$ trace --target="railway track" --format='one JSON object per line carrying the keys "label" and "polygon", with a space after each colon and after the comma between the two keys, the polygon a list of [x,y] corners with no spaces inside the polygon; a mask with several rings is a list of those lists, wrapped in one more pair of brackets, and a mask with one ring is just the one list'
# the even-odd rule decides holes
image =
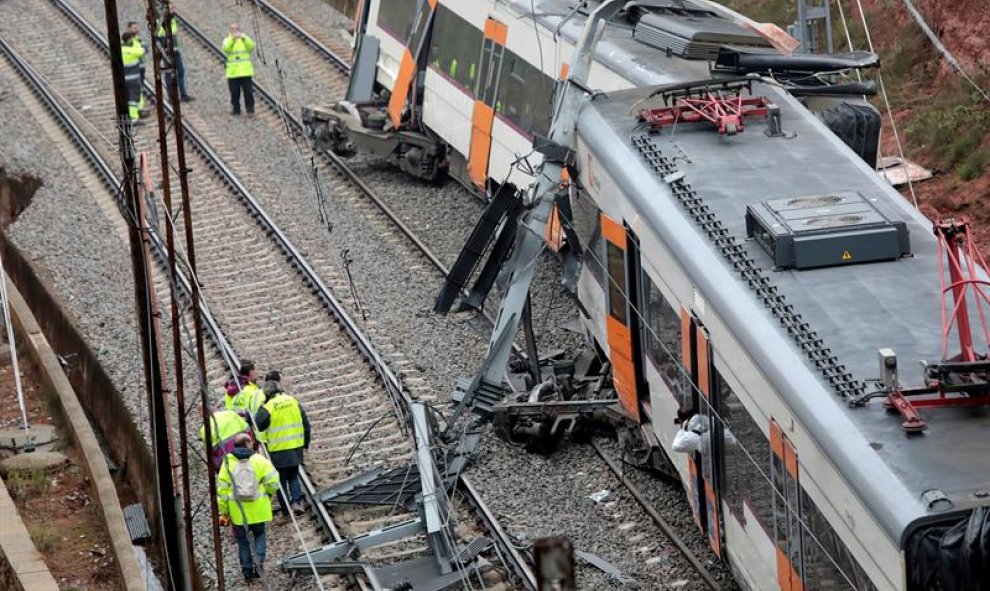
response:
{"label": "railway track", "polygon": [[[618,479],[621,485],[636,501],[696,573],[704,587],[714,590],[722,589],[721,585],[669,522],[661,514],[641,493],[633,482],[626,477],[618,463],[601,445],[593,441],[592,446],[596,453]],[[297,39],[303,43],[296,44],[300,52],[305,52],[306,47],[343,75],[349,75],[350,67],[347,61],[336,53],[341,51],[340,47],[331,48],[319,40],[310,32],[311,28],[300,24],[269,0],[254,0],[274,26],[268,30],[282,30],[284,34],[280,38],[284,44],[288,39]],[[346,161],[330,152],[322,154],[333,168],[343,173],[352,182],[359,185],[365,195],[379,208],[381,212],[431,263],[436,270],[445,278],[450,270],[403,221],[358,178]],[[224,55],[190,20],[183,18],[183,27],[189,31],[205,46],[209,47],[217,58],[222,59]],[[262,86],[261,91],[264,100],[272,107],[278,109],[278,100],[266,92]],[[290,114],[291,123],[297,132],[304,133],[301,123]],[[342,87],[335,78],[331,88],[338,89]],[[485,317],[492,324],[492,317],[486,312]],[[342,93],[329,93],[333,96],[341,97]],[[328,71],[316,68],[317,73]],[[319,97],[322,101],[327,101],[327,97]]]}
{"label": "railway track", "polygon": [[[267,2],[259,1],[272,25],[269,29],[283,47],[292,45],[294,54],[305,53],[308,57],[301,63],[312,64],[315,58],[331,64],[332,68],[311,68],[315,72],[327,76],[326,83],[332,94],[342,93],[346,83],[347,69],[341,65],[347,63],[340,58],[335,59],[325,54],[335,55],[327,45],[315,39],[289,17]],[[444,264],[406,224],[402,221],[361,177],[343,160],[331,154],[322,154],[321,169],[345,180],[348,187],[345,197],[361,199],[372,205],[371,210],[390,228],[399,230],[412,246],[411,250],[418,251],[437,272],[445,276],[448,270]],[[302,133],[302,127],[295,116],[283,110],[279,98],[269,92],[264,85],[258,84],[259,96],[269,109],[262,117],[267,117],[274,129],[287,122],[293,132]],[[221,55],[215,44],[188,20],[183,21],[183,30],[194,37],[201,50],[209,52],[218,60]],[[222,141],[217,141],[206,132],[205,137],[219,144],[217,158],[229,158],[230,153],[223,150]],[[211,378],[215,381],[225,373],[218,363],[211,367]],[[335,291],[346,287],[346,282],[338,278],[334,285]],[[634,495],[646,507],[648,513],[659,515],[653,508],[644,503],[642,498]],[[225,215],[219,214],[210,218],[215,224],[225,219]],[[704,573],[699,576],[709,587],[711,578]],[[674,539],[674,546],[684,545],[679,539]],[[691,556],[688,561],[700,565],[699,561]],[[217,278],[230,277],[221,271]],[[57,4],[63,4],[62,0],[51,0]],[[218,250],[224,250],[223,245],[216,245]],[[665,528],[675,535],[672,528]],[[294,393],[299,394],[299,390],[294,388]],[[329,533],[324,525],[324,534]],[[188,44],[183,49],[188,52]],[[631,483],[623,481],[624,486]],[[327,74],[334,71],[338,74]]]}
{"label": "railway track", "polygon": [[[242,229],[261,226],[258,235],[247,234],[236,239],[200,240],[200,282],[218,314],[207,321],[218,355],[211,361],[209,375],[211,386],[218,387],[228,373],[225,369],[238,362],[234,348],[261,353],[260,360],[279,364],[290,378],[293,393],[306,405],[312,421],[318,425],[309,456],[313,479],[324,484],[337,481],[362,467],[405,462],[411,453],[399,420],[390,420],[377,429],[353,466],[346,466],[342,454],[354,444],[361,430],[383,414],[405,409],[411,398],[345,309],[232,172],[193,128],[187,125],[188,140],[200,160],[192,177],[197,236],[210,236],[211,227]],[[99,98],[106,88],[89,88],[69,71],[49,62],[45,83],[34,80],[53,113],[59,109],[50,88],[60,89],[57,94],[78,93]],[[25,10],[23,23],[7,22],[26,35],[12,42],[26,55],[26,60],[7,50],[7,59],[21,64],[26,79],[30,79],[28,62],[50,53],[50,47],[26,33],[38,25],[37,16]],[[54,3],[94,45],[82,44],[73,67],[101,59],[102,39],[67,4]],[[85,110],[85,119],[102,144],[114,136],[112,103],[102,101]],[[77,126],[72,136],[110,187],[118,186],[104,157],[112,149],[108,144],[98,149]],[[371,512],[353,512],[340,531],[350,536],[402,517]],[[339,540],[340,534],[321,503],[313,503],[317,525]],[[271,327],[275,325],[281,334],[292,334],[291,342],[278,341],[279,357],[272,355]],[[46,16],[55,37],[65,40],[74,33],[63,29],[67,23]],[[478,499],[471,501],[484,519],[491,518]],[[248,281],[240,280],[247,268],[259,274]],[[61,111],[66,130],[73,128],[72,118]],[[309,495],[316,491],[309,479],[304,479]],[[278,285],[278,298],[272,298],[271,285]],[[333,377],[327,377],[327,364],[333,365]],[[245,317],[245,312],[263,316],[259,319]],[[375,558],[390,559],[387,550]]]}

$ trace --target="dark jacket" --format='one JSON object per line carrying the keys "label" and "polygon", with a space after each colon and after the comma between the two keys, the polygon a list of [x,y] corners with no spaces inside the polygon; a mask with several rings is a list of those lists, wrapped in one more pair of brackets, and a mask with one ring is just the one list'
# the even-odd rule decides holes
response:
{"label": "dark jacket", "polygon": [[[301,403],[299,407],[304,430],[304,446],[301,448],[280,451],[270,452],[271,461],[276,468],[289,468],[302,465],[304,461],[304,450],[308,449],[311,439],[311,426],[304,408]],[[267,430],[271,422],[271,415],[263,405],[255,415],[254,420],[258,430],[263,431]]]}

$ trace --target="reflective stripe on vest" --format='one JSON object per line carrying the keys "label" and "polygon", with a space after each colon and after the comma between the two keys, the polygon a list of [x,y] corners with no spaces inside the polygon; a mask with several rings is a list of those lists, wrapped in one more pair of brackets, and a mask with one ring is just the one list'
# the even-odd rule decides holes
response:
{"label": "reflective stripe on vest", "polygon": [[266,432],[268,450],[273,452],[300,448],[305,445],[305,436],[300,407],[297,400],[285,394],[280,393],[267,402],[264,406],[271,416],[271,422]]}
{"label": "reflective stripe on vest", "polygon": [[267,522],[272,519],[272,512],[269,489],[278,487],[278,474],[270,462],[259,454],[253,454],[250,459],[250,465],[259,484],[259,498],[252,500],[236,500],[234,497],[232,469],[237,460],[236,456],[227,455],[224,459],[217,481],[217,496],[222,514],[229,514],[233,525],[253,524]]}
{"label": "reflective stripe on vest", "polygon": [[124,74],[125,81],[129,81],[140,80],[141,68],[141,58],[144,54],[144,50],[140,44],[134,45],[133,43],[129,45],[122,45],[121,49]]}
{"label": "reflective stripe on vest", "polygon": [[224,52],[226,56],[226,74],[228,78],[252,77],[254,73],[253,64],[250,58],[250,53],[254,46],[254,42],[247,37],[239,39],[234,39],[228,49],[226,43],[224,45]]}

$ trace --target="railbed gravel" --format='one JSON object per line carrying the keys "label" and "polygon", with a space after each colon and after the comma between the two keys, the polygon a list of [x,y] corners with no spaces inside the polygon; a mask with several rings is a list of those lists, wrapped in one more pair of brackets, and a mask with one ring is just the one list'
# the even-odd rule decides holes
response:
{"label": "railbed gravel", "polygon": [[[120,235],[82,179],[90,171],[76,171],[51,144],[52,138],[37,122],[18,96],[23,84],[3,60],[0,64],[0,155],[8,174],[19,173],[42,179],[42,184],[27,207],[7,230],[9,238],[32,261],[37,272],[47,283],[108,372],[142,434],[150,445],[148,412],[133,295],[133,276],[126,238]],[[207,496],[205,475],[200,464],[193,462],[191,496],[194,506]],[[200,556],[213,562],[208,521],[197,519],[195,525]],[[195,441],[199,412],[195,410],[190,416],[190,459],[201,453]],[[195,382],[190,370],[196,362],[186,354],[186,392],[195,395]],[[159,302],[163,310],[168,308],[167,286],[158,281]],[[236,554],[230,544],[224,544],[226,563],[236,567]],[[163,315],[160,334],[169,342],[171,326]],[[173,367],[171,348],[166,346],[166,363],[170,375]],[[70,355],[66,360],[70,374],[74,365]],[[173,408],[172,425],[177,420]]]}
{"label": "railbed gravel", "polygon": [[[135,419],[140,420],[147,415],[138,335],[135,315],[120,312],[133,310],[133,282],[129,257],[118,241],[101,239],[113,235],[113,230],[101,211],[81,184],[74,170],[49,142],[48,136],[22,102],[13,86],[21,83],[4,60],[0,80],[0,160],[5,161],[8,174],[17,172],[34,176],[42,181],[30,204],[6,231],[8,238],[34,263],[35,268],[67,310],[119,390]],[[74,363],[71,358],[66,360],[70,372]]]}
{"label": "railbed gravel", "polygon": [[[221,121],[219,139],[226,151],[238,154],[238,172],[303,252],[317,253],[341,266],[341,250],[348,249],[357,294],[373,320],[388,334],[393,344],[423,372],[423,377],[441,397],[447,394],[458,377],[472,374],[485,350],[489,328],[470,316],[437,317],[431,308],[440,283],[433,271],[407,268],[411,258],[402,238],[383,236],[375,224],[368,222],[367,214],[331,191],[330,209],[333,228],[329,236],[319,220],[306,160],[295,156],[291,144],[260,114],[255,118],[231,118],[220,65],[185,33],[183,39],[189,89],[199,99],[184,110],[196,124]],[[597,551],[629,572],[639,572],[622,558],[627,545],[623,531],[586,525],[588,496],[575,488],[572,475],[588,466],[607,470],[589,447],[569,446],[547,460],[530,455],[489,437],[473,472],[488,501],[495,507],[510,506],[527,531],[550,533],[578,524],[570,531],[578,548]],[[453,182],[440,187],[417,182],[380,163],[357,159],[356,169],[449,266],[482,209],[477,200]],[[574,344],[574,337],[560,328],[574,318],[575,309],[558,285],[559,270],[552,257],[543,257],[534,291],[537,328],[543,350]],[[252,27],[249,10],[226,3],[204,3],[196,8],[196,24],[212,26],[218,40],[234,16],[249,33]],[[289,72],[291,60],[285,59],[286,82],[295,112],[305,97],[323,98],[319,88],[305,88],[309,78]],[[662,588],[669,573],[660,566],[646,570],[640,584],[652,582]],[[615,588],[593,569],[582,569],[582,584]],[[77,4],[87,18],[103,26],[100,3]],[[140,13],[140,2],[121,2],[121,19],[128,20]],[[194,18],[190,2],[179,2],[178,8]],[[664,496],[686,507],[677,490]],[[662,536],[655,529],[646,536],[652,542]],[[118,286],[130,285],[129,280],[113,281]],[[132,365],[122,367],[141,368],[136,356]],[[83,293],[97,293],[91,283]],[[633,510],[624,499],[622,511]],[[330,178],[327,187],[342,181]],[[133,327],[127,332],[136,343]],[[263,27],[275,25],[263,19]],[[127,376],[123,369],[114,376]]]}

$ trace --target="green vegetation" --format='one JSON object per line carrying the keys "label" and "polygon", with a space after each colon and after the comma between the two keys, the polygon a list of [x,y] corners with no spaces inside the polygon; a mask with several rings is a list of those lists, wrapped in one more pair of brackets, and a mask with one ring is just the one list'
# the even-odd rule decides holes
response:
{"label": "green vegetation", "polygon": [[962,182],[972,180],[981,175],[990,161],[990,145],[986,142],[990,134],[990,111],[980,101],[980,97],[957,80],[939,88],[939,93],[914,109],[913,115],[906,128],[906,133],[912,152],[921,152],[927,155],[932,165],[947,171],[951,169]]}
{"label": "green vegetation", "polygon": [[50,489],[51,483],[49,476],[45,470],[36,468],[29,470],[13,470],[7,476],[6,485],[12,497],[22,499],[26,498],[30,496],[44,494]]}
{"label": "green vegetation", "polygon": [[[990,166],[990,111],[980,97],[956,75],[945,76],[943,62],[919,28],[912,24],[900,27],[896,19],[879,19],[867,14],[874,41],[881,55],[883,79],[893,111],[902,113],[898,120],[906,155],[938,170],[952,172],[961,181],[975,180]],[[722,0],[723,4],[761,22],[772,22],[783,28],[794,21],[796,1],[792,0]],[[851,0],[840,0],[844,10],[854,49],[864,49],[868,46],[855,2]],[[838,2],[833,2],[833,39],[836,51],[846,51],[845,31],[839,17]],[[880,0],[877,11],[900,11],[899,3],[894,0]],[[872,101],[886,118],[886,108],[880,95]],[[985,75],[976,82],[983,87],[990,85],[990,75]],[[944,81],[933,89],[934,80]]]}
{"label": "green vegetation", "polygon": [[61,537],[56,529],[48,525],[37,523],[29,526],[29,534],[37,550],[43,554],[47,555],[53,552]]}

